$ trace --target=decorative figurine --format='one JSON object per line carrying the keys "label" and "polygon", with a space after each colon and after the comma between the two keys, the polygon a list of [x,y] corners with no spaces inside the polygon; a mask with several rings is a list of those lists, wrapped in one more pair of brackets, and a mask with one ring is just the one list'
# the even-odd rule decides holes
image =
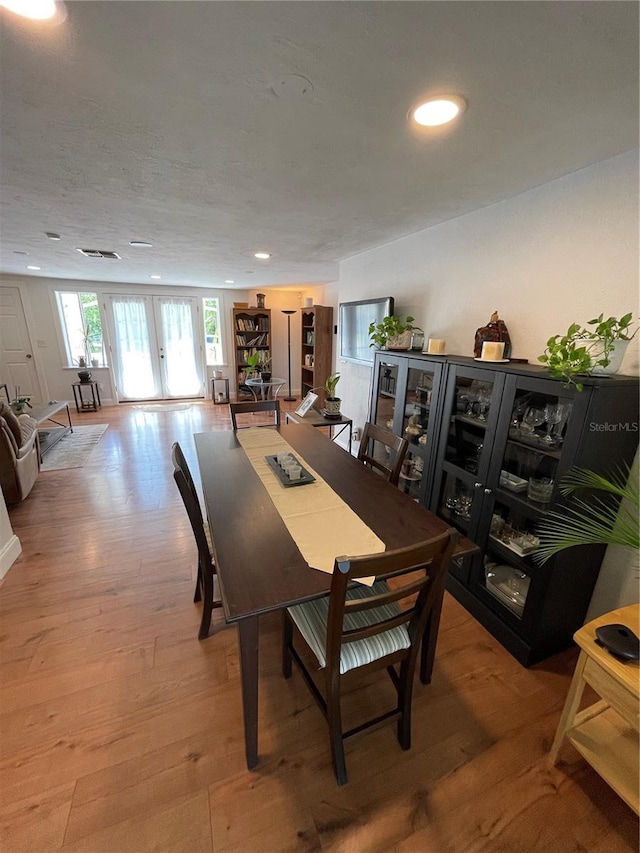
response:
{"label": "decorative figurine", "polygon": [[474,347],[474,356],[479,359],[482,355],[482,347],[485,342],[504,342],[504,358],[509,358],[511,351],[511,343],[508,330],[504,321],[499,319],[498,312],[494,311],[487,325],[476,329]]}

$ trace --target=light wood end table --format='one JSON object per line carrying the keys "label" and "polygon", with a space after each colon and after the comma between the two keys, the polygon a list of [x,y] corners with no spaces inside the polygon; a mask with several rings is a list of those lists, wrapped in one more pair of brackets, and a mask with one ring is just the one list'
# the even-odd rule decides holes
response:
{"label": "light wood end table", "polygon": [[[605,625],[618,623],[629,627],[640,637],[640,605],[636,604],[612,611],[590,622],[577,631],[574,638],[581,651],[550,754],[551,763],[557,764],[560,750],[565,740],[571,743],[586,760],[635,812],[639,814],[639,708],[640,670],[638,662],[623,662],[596,643],[595,629]],[[583,710],[578,711],[586,683],[592,687],[601,699]]]}

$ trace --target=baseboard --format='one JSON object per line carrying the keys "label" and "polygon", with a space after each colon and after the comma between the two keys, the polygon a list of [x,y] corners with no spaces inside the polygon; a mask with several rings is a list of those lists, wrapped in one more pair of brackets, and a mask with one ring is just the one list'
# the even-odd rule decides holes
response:
{"label": "baseboard", "polygon": [[17,536],[14,534],[4,546],[0,552],[0,579],[4,577],[18,557],[22,551],[20,542]]}

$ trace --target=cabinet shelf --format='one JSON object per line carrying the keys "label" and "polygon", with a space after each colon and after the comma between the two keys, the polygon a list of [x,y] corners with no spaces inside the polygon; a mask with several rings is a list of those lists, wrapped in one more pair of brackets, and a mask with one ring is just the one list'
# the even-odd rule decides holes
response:
{"label": "cabinet shelf", "polygon": [[537,443],[524,441],[513,438],[510,436],[508,440],[508,444],[516,446],[529,451],[532,451],[541,455],[558,460],[560,459],[562,455],[560,451],[556,450],[551,450]]}

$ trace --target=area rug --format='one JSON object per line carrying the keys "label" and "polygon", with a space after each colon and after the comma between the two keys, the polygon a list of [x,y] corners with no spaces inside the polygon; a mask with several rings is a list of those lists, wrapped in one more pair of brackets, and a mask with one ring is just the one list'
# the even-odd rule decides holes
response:
{"label": "area rug", "polygon": [[148,413],[182,411],[190,409],[193,405],[190,403],[178,403],[176,404],[159,404],[137,405],[133,407]]}
{"label": "area rug", "polygon": [[108,427],[108,423],[83,426],[74,426],[74,431],[63,437],[44,457],[41,467],[41,471],[49,471],[82,467],[86,464],[93,450]]}

